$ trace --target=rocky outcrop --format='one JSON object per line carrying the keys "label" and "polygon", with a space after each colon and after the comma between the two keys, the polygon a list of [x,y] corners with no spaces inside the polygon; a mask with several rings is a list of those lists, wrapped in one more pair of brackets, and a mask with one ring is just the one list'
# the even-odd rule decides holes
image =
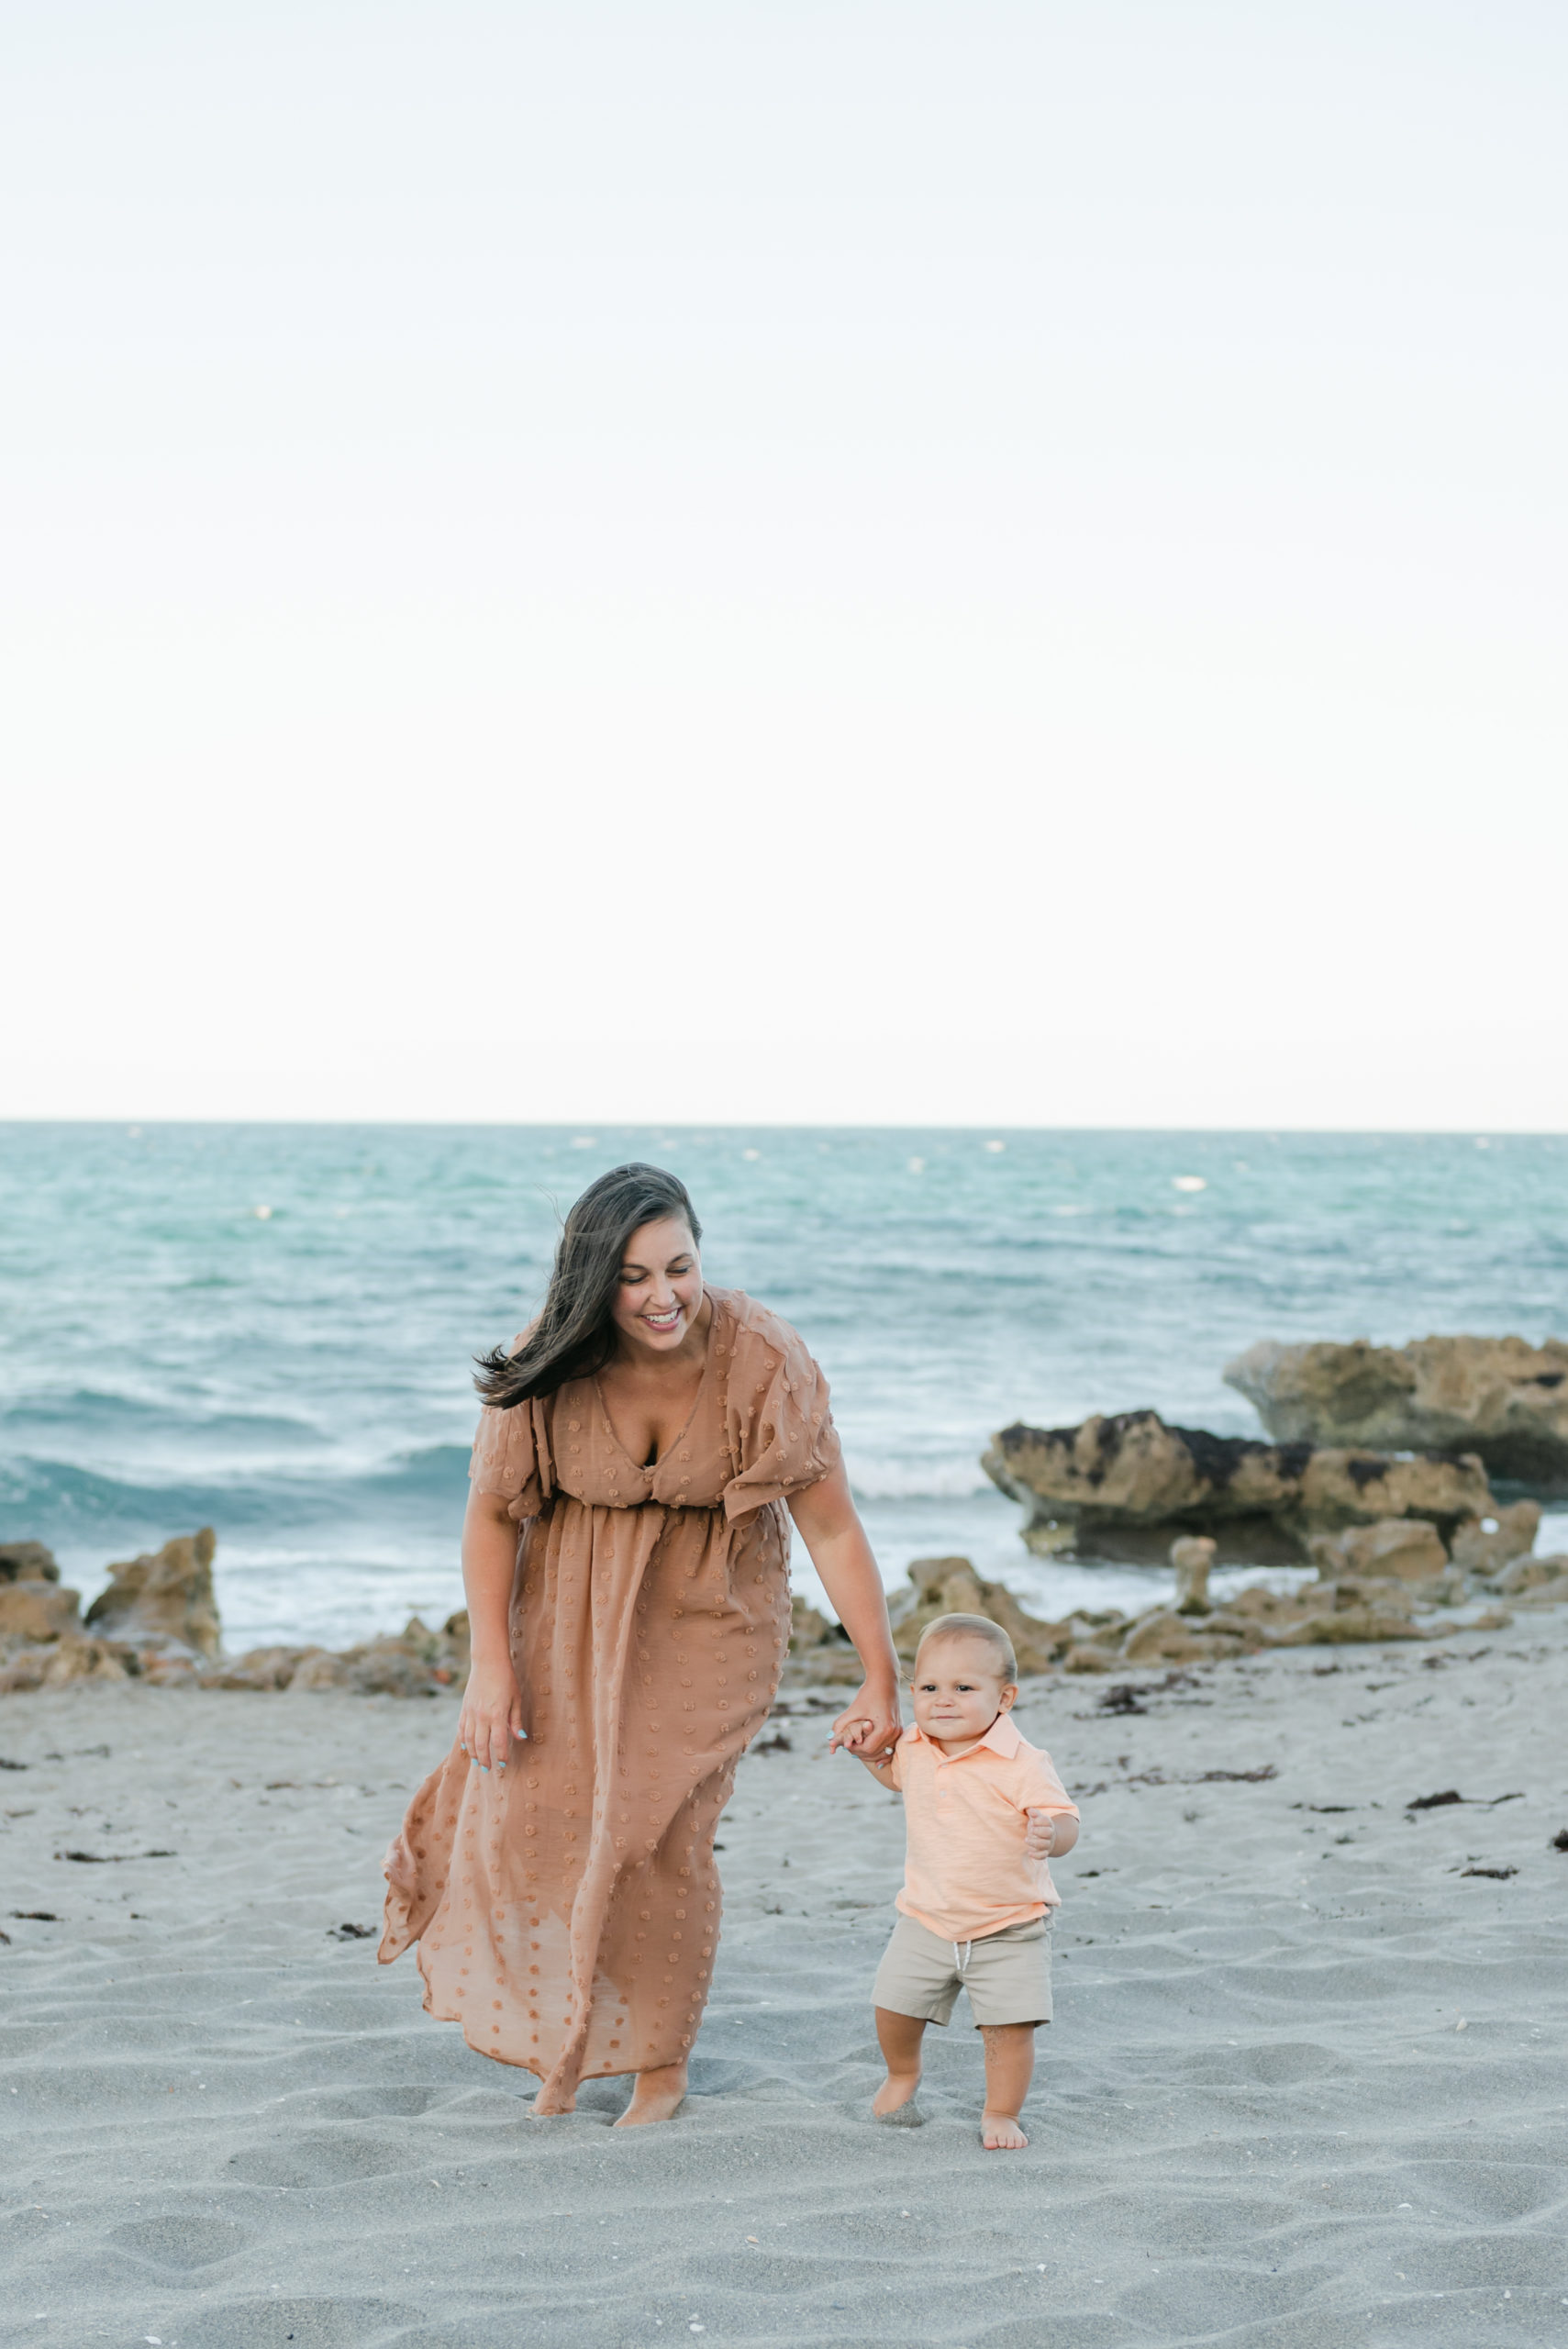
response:
{"label": "rocky outcrop", "polygon": [[467,1614],[460,1612],[436,1632],[413,1617],[402,1635],[389,1635],[339,1653],[310,1645],[273,1645],[209,1661],[174,1645],[139,1647],[131,1642],[83,1636],[79,1626],[48,1642],[28,1636],[23,1642],[7,1642],[0,1627],[0,1694],[17,1693],[82,1679],[133,1679],[157,1686],[262,1692],[337,1688],[358,1694],[431,1696],[463,1686],[468,1667]]}
{"label": "rocky outcrop", "polygon": [[1092,1418],[1076,1427],[1045,1431],[1017,1423],[995,1435],[982,1462],[995,1483],[1030,1509],[1023,1538],[1032,1549],[1059,1553],[1068,1541],[1079,1555],[1151,1563],[1162,1559],[1173,1533],[1191,1532],[1214,1539],[1218,1559],[1262,1564],[1302,1562],[1311,1535],[1393,1518],[1426,1519],[1445,1537],[1496,1512],[1480,1461],[1433,1455],[1401,1459],[1348,1449],[1316,1449],[1307,1442],[1276,1444],[1169,1426],[1152,1410]]}
{"label": "rocky outcrop", "polygon": [[828,1686],[857,1687],[864,1675],[859,1657],[841,1624],[836,1623],[796,1596],[792,1602],[792,1623],[785,1673],[793,1681]]}
{"label": "rocky outcrop", "polygon": [[912,1662],[927,1627],[940,1617],[952,1613],[978,1614],[1001,1625],[1012,1641],[1021,1672],[1043,1671],[1064,1651],[1063,1627],[1029,1616],[1004,1585],[983,1580],[966,1557],[948,1557],[915,1562],[908,1569],[909,1590],[895,1594],[889,1606],[895,1651],[903,1661]]}
{"label": "rocky outcrop", "polygon": [[0,1586],[20,1581],[59,1583],[60,1570],[51,1552],[42,1542],[25,1541],[17,1543],[0,1544]]}
{"label": "rocky outcrop", "polygon": [[1170,1562],[1176,1575],[1175,1606],[1178,1613],[1199,1616],[1211,1612],[1207,1591],[1208,1577],[1216,1557],[1218,1545],[1211,1538],[1203,1536],[1179,1537],[1171,1546]]}
{"label": "rocky outcrop", "polygon": [[44,1545],[24,1542],[0,1550],[0,1695],[64,1685],[74,1680],[134,1679],[159,1686],[268,1691],[331,1687],[401,1696],[433,1695],[463,1684],[469,1666],[469,1623],[465,1610],[452,1615],[438,1631],[413,1617],[401,1635],[379,1638],[337,1653],[313,1645],[273,1645],[226,1658],[211,1575],[217,1542],[210,1529],[169,1542],[160,1552],[110,1568],[111,1582],[81,1619],[77,1592],[58,1586],[58,1567]]}
{"label": "rocky outcrop", "polygon": [[213,1587],[212,1564],[216,1550],[216,1533],[208,1527],[193,1536],[172,1539],[161,1551],[109,1566],[111,1584],[87,1609],[85,1623],[101,1636],[138,1646],[170,1644],[206,1656],[217,1656],[221,1647],[221,1627]]}
{"label": "rocky outcrop", "polygon": [[1526,1499],[1496,1509],[1495,1514],[1460,1525],[1450,1546],[1454,1564],[1466,1572],[1486,1575],[1498,1573],[1509,1563],[1529,1553],[1533,1548],[1542,1514],[1540,1503]]}
{"label": "rocky outcrop", "polygon": [[65,1635],[49,1644],[23,1646],[7,1652],[0,1650],[0,1696],[60,1686],[83,1680],[122,1682],[138,1675],[135,1653],[108,1641],[77,1635]]}
{"label": "rocky outcrop", "polygon": [[1551,1592],[1555,1604],[1568,1598],[1568,1555],[1551,1554],[1542,1556],[1526,1556],[1516,1559],[1498,1575],[1493,1586],[1503,1596],[1516,1597],[1537,1591]]}
{"label": "rocky outcrop", "polygon": [[440,1632],[432,1631],[418,1617],[411,1618],[402,1635],[384,1637],[339,1653],[317,1650],[305,1659],[286,1685],[299,1692],[338,1687],[355,1693],[409,1697],[436,1694],[445,1688],[461,1687],[466,1678],[469,1656],[467,1614],[462,1612],[450,1618]]}
{"label": "rocky outcrop", "polygon": [[[34,1541],[0,1545],[0,1694],[8,1687],[7,1670],[17,1653],[35,1649],[55,1671],[56,1678],[76,1676],[94,1669],[102,1676],[102,1656],[77,1658],[77,1668],[61,1667],[60,1651],[100,1646],[83,1640],[78,1592],[60,1585],[58,1564],[46,1546]],[[41,1685],[42,1664],[37,1682],[23,1675],[20,1686]]]}
{"label": "rocky outcrop", "polygon": [[[908,1569],[908,1588],[893,1593],[888,1605],[895,1651],[905,1664],[912,1663],[927,1626],[948,1613],[983,1614],[1001,1625],[1013,1642],[1021,1672],[1048,1670],[1097,1626],[1121,1618],[1113,1614],[1073,1618],[1059,1624],[1030,1617],[1006,1586],[982,1579],[965,1556],[916,1561]],[[792,1634],[785,1675],[788,1683],[856,1687],[863,1676],[862,1664],[843,1629],[798,1598],[794,1601]]]}
{"label": "rocky outcrop", "polygon": [[51,1642],[82,1630],[78,1593],[52,1582],[28,1580],[0,1586],[0,1644]]}
{"label": "rocky outcrop", "polygon": [[1321,1577],[1331,1581],[1344,1575],[1425,1585],[1447,1575],[1450,1555],[1434,1527],[1423,1520],[1391,1519],[1368,1526],[1347,1529],[1337,1534],[1313,1536],[1310,1546]]}
{"label": "rocky outcrop", "polygon": [[1526,1486],[1541,1497],[1568,1493],[1568,1343],[1551,1339],[1538,1348],[1518,1337],[1431,1336],[1399,1348],[1375,1346],[1366,1341],[1293,1344],[1260,1341],[1225,1369],[1226,1381],[1253,1403],[1271,1435],[1288,1443],[1474,1453],[1491,1476]]}
{"label": "rocky outcrop", "polygon": [[[1162,1603],[1129,1618],[1118,1610],[1080,1610],[1055,1623],[1029,1615],[1006,1586],[982,1579],[970,1561],[960,1556],[917,1562],[908,1569],[909,1587],[889,1600],[895,1648],[906,1664],[912,1661],[923,1631],[939,1616],[952,1612],[986,1615],[1008,1631],[1024,1673],[1060,1669],[1071,1674],[1106,1674],[1124,1667],[1207,1664],[1276,1648],[1433,1640],[1454,1627],[1453,1608],[1476,1594],[1428,1523],[1398,1519],[1317,1539],[1320,1577],[1286,1591],[1254,1585],[1226,1599],[1213,1600],[1206,1587],[1213,1556],[1207,1541],[1184,1536],[1171,1546],[1177,1580],[1176,1604]],[[840,1628],[797,1600],[788,1677],[793,1682],[855,1685],[861,1677],[860,1663]],[[1568,1561],[1520,1559],[1489,1587],[1519,1595],[1522,1605],[1568,1603]],[[1507,1616],[1494,1612],[1466,1628],[1502,1628]]]}

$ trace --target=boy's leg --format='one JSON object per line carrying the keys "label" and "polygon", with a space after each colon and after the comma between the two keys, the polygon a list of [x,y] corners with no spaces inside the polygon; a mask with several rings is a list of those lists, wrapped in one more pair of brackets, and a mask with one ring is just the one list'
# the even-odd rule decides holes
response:
{"label": "boy's leg", "polygon": [[1018,2120],[1033,2076],[1036,2026],[1031,2023],[981,2025],[984,2054],[985,2107],[982,2118],[982,2142],[986,2150],[1021,2150],[1029,2143]]}
{"label": "boy's leg", "polygon": [[915,2097],[921,2076],[921,2048],[926,2021],[878,2007],[874,2010],[878,2042],[887,2067],[887,2078],[873,2099],[873,2111],[882,2118],[904,2107]]}
{"label": "boy's leg", "polygon": [[948,2023],[961,1986],[954,1948],[911,1917],[900,1915],[879,1965],[872,1996],[879,2043],[887,2065],[887,2077],[873,2101],[874,2117],[906,2127],[919,2125],[921,2115],[914,2101],[921,2074],[921,2045],[927,2022]]}

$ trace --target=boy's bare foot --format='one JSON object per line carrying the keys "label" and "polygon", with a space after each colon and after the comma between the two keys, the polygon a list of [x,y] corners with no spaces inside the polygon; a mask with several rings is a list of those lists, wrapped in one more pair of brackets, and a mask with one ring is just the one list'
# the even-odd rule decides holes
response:
{"label": "boy's bare foot", "polygon": [[872,2110],[878,2120],[889,2120],[913,2103],[920,2083],[920,2072],[911,2074],[889,2075],[874,2096]]}
{"label": "boy's bare foot", "polygon": [[981,2131],[983,2147],[986,2150],[1021,2150],[1027,2148],[1029,2141],[1015,2117],[986,2111],[982,2115]]}
{"label": "boy's bare foot", "polygon": [[687,2092],[687,2064],[683,2062],[637,2074],[631,2101],[614,2125],[617,2128],[639,2126],[669,2120],[676,2113]]}

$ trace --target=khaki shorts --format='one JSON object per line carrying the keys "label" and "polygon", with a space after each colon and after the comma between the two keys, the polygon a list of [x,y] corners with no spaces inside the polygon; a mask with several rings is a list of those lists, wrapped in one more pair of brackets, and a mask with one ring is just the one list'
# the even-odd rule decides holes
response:
{"label": "khaki shorts", "polygon": [[877,1971],[873,2003],[891,2012],[943,2025],[950,2021],[960,1987],[967,1988],[974,2026],[1048,2022],[1051,2021],[1051,1915],[1008,1926],[967,1943],[945,1941],[912,1918],[900,1914]]}

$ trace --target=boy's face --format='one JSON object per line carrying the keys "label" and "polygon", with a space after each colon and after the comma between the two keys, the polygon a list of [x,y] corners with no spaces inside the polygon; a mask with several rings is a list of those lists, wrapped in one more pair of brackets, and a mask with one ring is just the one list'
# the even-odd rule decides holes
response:
{"label": "boy's face", "polygon": [[986,1640],[958,1632],[927,1640],[919,1649],[911,1689],[916,1723],[924,1735],[942,1744],[980,1739],[1000,1713],[1009,1709],[1017,1694],[1017,1685],[1005,1679],[995,1653]]}

